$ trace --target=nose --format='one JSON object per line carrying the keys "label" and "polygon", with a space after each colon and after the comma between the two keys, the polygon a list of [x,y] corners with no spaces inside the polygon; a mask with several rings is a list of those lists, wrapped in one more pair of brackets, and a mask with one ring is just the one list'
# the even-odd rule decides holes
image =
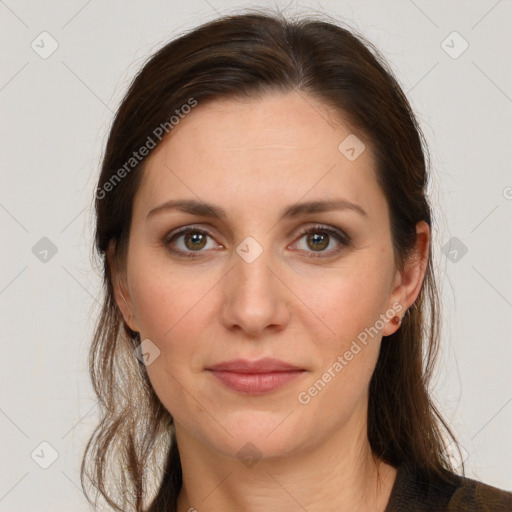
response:
{"label": "nose", "polygon": [[289,307],[290,299],[293,294],[287,287],[283,278],[279,273],[278,267],[272,259],[271,251],[264,250],[253,262],[246,261],[236,253],[233,254],[233,266],[227,275],[223,287],[223,299],[221,311],[221,320],[226,328],[232,331],[239,330],[249,337],[260,337],[272,331],[278,332],[284,329],[289,321],[290,314]]}

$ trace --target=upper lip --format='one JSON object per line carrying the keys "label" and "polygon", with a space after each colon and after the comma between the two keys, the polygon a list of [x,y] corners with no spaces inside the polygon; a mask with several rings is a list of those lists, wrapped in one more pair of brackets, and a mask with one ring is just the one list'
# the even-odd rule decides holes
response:
{"label": "upper lip", "polygon": [[236,373],[266,373],[299,370],[303,370],[301,368],[277,359],[271,358],[265,358],[251,361],[244,359],[238,359],[227,361],[208,367],[207,370],[218,371],[228,371]]}

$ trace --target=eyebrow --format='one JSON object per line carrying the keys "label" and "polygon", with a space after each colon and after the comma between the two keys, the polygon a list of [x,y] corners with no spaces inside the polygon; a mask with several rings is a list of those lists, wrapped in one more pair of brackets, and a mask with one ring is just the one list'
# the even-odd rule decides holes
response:
{"label": "eyebrow", "polygon": [[[353,211],[368,219],[366,211],[359,205],[343,199],[336,199],[334,200],[321,200],[299,203],[288,206],[281,211],[281,219],[295,218],[302,215],[325,212],[335,210],[346,210]],[[195,200],[170,200],[152,209],[148,214],[147,219],[159,213],[171,210],[176,210],[185,213],[201,216],[211,217],[222,220],[227,220],[227,213],[222,208],[212,204]]]}

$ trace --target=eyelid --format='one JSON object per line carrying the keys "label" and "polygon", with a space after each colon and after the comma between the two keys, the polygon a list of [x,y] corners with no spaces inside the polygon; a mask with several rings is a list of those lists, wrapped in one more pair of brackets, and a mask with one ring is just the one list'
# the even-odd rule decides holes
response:
{"label": "eyelid", "polygon": [[333,234],[339,237],[341,242],[349,244],[350,238],[345,232],[340,229],[330,225],[318,223],[314,223],[313,225],[303,228],[299,235],[301,237],[306,234],[317,231],[320,232],[324,231],[329,234]]}

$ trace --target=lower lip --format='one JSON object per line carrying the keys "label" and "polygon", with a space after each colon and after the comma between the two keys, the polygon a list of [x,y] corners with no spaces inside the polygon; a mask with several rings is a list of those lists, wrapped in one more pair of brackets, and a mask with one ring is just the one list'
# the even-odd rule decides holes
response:
{"label": "lower lip", "polygon": [[275,390],[294,380],[304,373],[304,370],[273,372],[267,373],[237,373],[230,371],[213,371],[209,371],[226,386],[238,392],[255,395],[267,393]]}

